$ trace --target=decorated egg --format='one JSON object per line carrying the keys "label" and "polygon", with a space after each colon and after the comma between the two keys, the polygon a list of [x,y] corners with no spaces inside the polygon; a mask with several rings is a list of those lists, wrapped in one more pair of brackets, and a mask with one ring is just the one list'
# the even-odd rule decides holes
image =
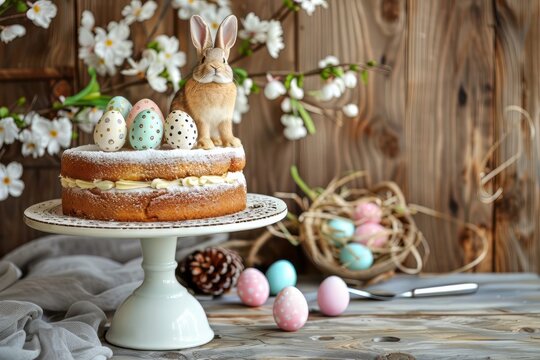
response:
{"label": "decorated egg", "polygon": [[127,117],[130,112],[132,108],[132,104],[124,97],[120,96],[114,96],[109,102],[106,107],[106,111],[113,110],[120,112],[124,118],[128,118]]}
{"label": "decorated egg", "polygon": [[292,286],[289,286],[280,291],[275,300],[273,307],[273,316],[276,323],[279,328],[286,331],[296,331],[303,327],[307,320],[309,314],[307,301],[302,293],[296,288]]}
{"label": "decorated egg", "polygon": [[360,222],[361,224],[366,223],[380,223],[382,216],[382,210],[378,205],[374,203],[369,202],[367,203],[362,203],[357,205],[355,209],[354,217],[356,221]]}
{"label": "decorated egg", "polygon": [[126,142],[127,132],[126,122],[120,112],[114,110],[106,111],[95,126],[93,136],[95,144],[103,151],[116,151],[122,148]]}
{"label": "decorated egg", "polygon": [[185,112],[177,110],[173,110],[166,118],[164,127],[165,135],[164,133],[165,141],[172,147],[180,149],[192,149],[197,142],[198,131],[195,123],[191,116]]}
{"label": "decorated egg", "polygon": [[154,149],[158,147],[161,143],[163,132],[163,125],[157,113],[152,110],[144,110],[136,116],[130,128],[129,135],[129,141],[132,147],[137,150]]}
{"label": "decorated egg", "polygon": [[269,284],[263,273],[254,268],[246,268],[241,274],[237,283],[237,292],[243,304],[250,306],[260,306],[265,303],[269,296]]}
{"label": "decorated egg", "polygon": [[355,231],[355,227],[353,222],[347,219],[341,218],[337,218],[330,220],[327,224],[330,231],[330,235],[335,241],[336,245],[341,245],[349,239],[353,237]]}
{"label": "decorated egg", "polygon": [[348,288],[345,282],[339,276],[329,276],[319,286],[317,294],[317,300],[320,310],[324,315],[331,316],[336,316],[342,314],[347,309],[350,299]]}
{"label": "decorated egg", "polygon": [[377,223],[366,223],[358,226],[355,232],[355,241],[364,245],[371,247],[383,247],[388,240],[387,229],[381,225]]}
{"label": "decorated egg", "polygon": [[266,276],[268,280],[270,288],[270,294],[275,295],[283,289],[288,286],[295,286],[297,279],[297,274],[295,269],[292,263],[287,260],[279,260],[271,265],[266,272]]}
{"label": "decorated egg", "polygon": [[126,123],[128,128],[129,129],[134,121],[136,116],[141,112],[145,110],[151,110],[158,114],[163,125],[164,121],[164,117],[161,111],[155,102],[149,99],[141,99],[133,105],[133,106],[126,119]]}
{"label": "decorated egg", "polygon": [[342,265],[351,270],[365,270],[370,268],[373,263],[373,255],[369,248],[363,245],[356,243],[350,243],[341,249],[340,256],[339,258]]}

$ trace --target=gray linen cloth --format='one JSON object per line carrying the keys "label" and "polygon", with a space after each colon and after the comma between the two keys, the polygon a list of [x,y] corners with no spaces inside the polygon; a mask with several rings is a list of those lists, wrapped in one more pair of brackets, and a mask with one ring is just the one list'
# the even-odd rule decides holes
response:
{"label": "gray linen cloth", "polygon": [[[139,241],[132,239],[109,239],[55,235],[37,239],[18,248],[4,257],[0,262],[0,360],[37,359],[106,359],[112,356],[111,350],[100,343],[99,336],[107,320],[104,311],[114,311],[141,282],[143,278],[142,261]],[[180,241],[176,256],[178,260],[196,249],[217,244],[226,240],[228,235],[221,234],[202,238],[185,238]],[[66,314],[60,319],[54,318],[59,312]]]}

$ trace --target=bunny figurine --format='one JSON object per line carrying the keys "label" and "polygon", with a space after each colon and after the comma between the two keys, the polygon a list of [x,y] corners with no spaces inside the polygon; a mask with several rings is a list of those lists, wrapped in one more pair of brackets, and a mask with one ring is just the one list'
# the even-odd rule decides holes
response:
{"label": "bunny figurine", "polygon": [[238,25],[236,16],[230,15],[224,19],[219,28],[213,45],[210,29],[201,16],[195,15],[190,18],[191,37],[198,54],[198,63],[193,70],[192,77],[188,79],[184,86],[176,95],[171,104],[170,111],[179,110],[186,112],[191,115],[197,125],[198,133],[197,148],[210,149],[216,146],[233,147],[241,147],[240,139],[234,137],[232,129],[232,119],[236,98],[236,86],[233,80],[233,72],[227,61],[230,50],[236,41]]}

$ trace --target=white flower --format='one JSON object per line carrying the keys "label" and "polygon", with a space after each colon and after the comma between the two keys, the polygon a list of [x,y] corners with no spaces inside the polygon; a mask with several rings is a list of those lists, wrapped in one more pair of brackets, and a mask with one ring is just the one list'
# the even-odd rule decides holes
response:
{"label": "white flower", "polygon": [[3,27],[2,31],[0,33],[0,40],[5,43],[7,43],[15,39],[15,38],[24,36],[26,34],[26,30],[23,26],[16,24],[14,25],[10,25]]}
{"label": "white flower", "polygon": [[330,55],[328,55],[328,56],[318,62],[318,67],[321,68],[325,68],[329,66],[335,66],[339,64],[339,60],[336,56]]}
{"label": "white flower", "polygon": [[304,90],[298,86],[297,82],[297,78],[293,78],[290,84],[289,93],[290,97],[294,99],[301,100],[304,96]]}
{"label": "white flower", "polygon": [[308,15],[311,16],[319,5],[327,9],[328,5],[326,1],[327,0],[293,0],[301,6],[303,10],[305,10]]}
{"label": "white flower", "polygon": [[355,117],[358,115],[359,111],[358,106],[355,104],[354,104],[351,103],[344,106],[343,106],[342,110],[344,114],[348,117]]}
{"label": "white flower", "polygon": [[56,16],[57,12],[57,6],[49,0],[39,0],[33,3],[26,13],[26,16],[36,25],[44,28],[48,28],[52,19]]}
{"label": "white flower", "polygon": [[40,157],[44,155],[46,143],[46,139],[31,131],[26,129],[21,132],[19,139],[23,143],[21,151],[23,156],[27,156],[32,155],[34,159]]}
{"label": "white flower", "polygon": [[343,75],[343,79],[344,83],[347,88],[355,88],[357,84],[357,77],[355,72],[351,70],[349,70]]}
{"label": "white flower", "polygon": [[259,17],[252,12],[250,12],[245,18],[241,20],[243,25],[243,29],[239,32],[238,36],[242,39],[249,39],[251,43],[265,43],[267,40],[267,34],[269,27],[269,21],[261,21]]}
{"label": "white flower", "polygon": [[297,140],[306,136],[307,134],[307,130],[304,125],[303,120],[299,117],[295,115],[289,114],[285,114],[280,117],[281,122],[285,127],[284,132],[284,136],[289,140]]}
{"label": "white flower", "polygon": [[0,149],[4,144],[10,144],[14,142],[18,137],[19,129],[15,123],[14,119],[11,117],[7,117],[0,120]]}
{"label": "white flower", "polygon": [[151,0],[147,1],[143,5],[140,0],[132,0],[130,4],[125,6],[122,11],[122,14],[125,18],[125,22],[129,25],[136,21],[142,22],[151,18],[154,14],[157,7],[156,2]]}
{"label": "white flower", "polygon": [[0,6],[4,4],[6,0],[0,0]]}
{"label": "white flower", "polygon": [[95,20],[92,12],[88,10],[84,10],[82,13],[81,18],[81,27],[86,29],[91,30],[93,29],[95,24]]}
{"label": "white flower", "polygon": [[131,69],[122,70],[122,74],[132,76],[137,76],[141,78],[146,78],[150,86],[157,92],[165,92],[167,89],[167,79],[159,75],[165,70],[165,65],[160,62],[158,58],[158,53],[152,49],[147,49],[143,51],[143,55],[141,59],[138,63],[132,59],[128,59],[128,61],[132,67]]}
{"label": "white flower", "polygon": [[189,19],[191,16],[200,12],[203,5],[207,5],[200,0],[172,0],[172,7],[178,10],[178,17],[183,20]]}
{"label": "white flower", "polygon": [[104,112],[102,109],[95,107],[86,107],[77,114],[75,118],[77,125],[83,132],[88,133],[92,133],[95,126],[99,120],[102,116]]}
{"label": "white flower", "polygon": [[266,45],[269,53],[273,58],[277,58],[279,56],[279,52],[285,47],[283,40],[283,30],[280,22],[276,20],[269,21],[269,26],[268,28]]}
{"label": "white flower", "polygon": [[6,166],[0,163],[0,201],[7,199],[8,195],[15,197],[19,197],[24,189],[24,183],[20,178],[23,172],[23,168],[21,164],[17,162],[12,162]]}
{"label": "white flower", "polygon": [[104,64],[108,67],[112,65],[120,66],[124,61],[127,58],[131,56],[133,43],[128,38],[130,34],[130,28],[125,24],[121,23],[111,22],[108,26],[108,32],[101,28],[96,28],[95,47],[95,53],[104,60]]}
{"label": "white flower", "polygon": [[242,85],[244,92],[246,95],[250,95],[251,94],[251,90],[253,86],[253,81],[251,78],[247,78],[243,81]]}
{"label": "white flower", "polygon": [[159,62],[164,65],[169,77],[175,91],[179,90],[179,84],[181,77],[180,68],[186,64],[186,53],[179,51],[179,42],[177,38],[173,36],[169,37],[165,35],[161,35],[155,38],[160,48],[158,55]]}
{"label": "white flower", "polygon": [[237,124],[241,122],[242,116],[245,113],[249,110],[249,106],[248,99],[245,88],[243,86],[239,86],[238,88],[237,86],[237,93],[234,111],[233,114],[233,119],[232,117],[233,122]]}
{"label": "white flower", "polygon": [[59,152],[61,147],[68,148],[71,142],[72,130],[72,124],[69,119],[64,117],[50,121],[41,118],[34,120],[32,127],[33,131],[42,138],[46,140],[47,151],[51,156]]}
{"label": "white flower", "polygon": [[316,93],[316,97],[320,100],[324,101],[328,101],[334,98],[338,98],[342,95],[342,91],[340,85],[343,82],[339,83],[335,81],[328,81],[322,88],[319,92]]}
{"label": "white flower", "polygon": [[218,28],[221,23],[227,16],[231,14],[230,8],[226,7],[218,7],[214,4],[209,3],[200,10],[200,14],[206,21],[209,26],[213,38],[215,38]]}
{"label": "white flower", "polygon": [[26,114],[26,115],[25,114],[23,119],[26,125],[30,126],[35,120],[39,118],[47,120],[38,113],[34,111],[31,111]]}
{"label": "white flower", "polygon": [[288,113],[292,111],[292,109],[291,102],[289,97],[285,97],[281,103],[281,108],[284,113]]}
{"label": "white flower", "polygon": [[284,130],[284,135],[287,139],[292,141],[300,139],[306,137],[307,133],[307,129],[303,126],[299,127],[286,127]]}
{"label": "white flower", "polygon": [[276,99],[280,96],[286,94],[286,89],[283,83],[276,79],[271,77],[270,75],[267,75],[268,79],[268,83],[266,85],[264,90],[264,94],[267,99],[272,100]]}

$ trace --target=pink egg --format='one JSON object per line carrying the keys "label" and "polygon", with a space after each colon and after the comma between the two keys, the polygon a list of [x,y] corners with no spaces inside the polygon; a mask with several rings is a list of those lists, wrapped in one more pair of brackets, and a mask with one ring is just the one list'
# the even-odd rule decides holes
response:
{"label": "pink egg", "polygon": [[149,99],[144,98],[140,100],[133,106],[126,119],[127,128],[130,129],[133,122],[135,118],[141,111],[145,110],[150,109],[156,112],[159,116],[164,125],[164,117],[160,109],[156,103]]}
{"label": "pink egg", "polygon": [[348,288],[345,282],[340,277],[334,276],[328,277],[320,284],[317,295],[317,299],[320,310],[324,315],[331,316],[336,316],[342,314],[347,309],[350,299]]}
{"label": "pink egg", "polygon": [[374,203],[369,202],[367,203],[362,203],[357,205],[355,211],[354,215],[355,221],[362,223],[360,224],[369,223],[380,223],[382,216],[382,210],[378,205]]}
{"label": "pink egg", "polygon": [[309,314],[307,301],[302,293],[295,287],[289,286],[279,292],[275,300],[273,307],[273,314],[275,322],[280,329],[287,331],[296,331],[303,327],[307,320]]}
{"label": "pink egg", "polygon": [[237,292],[243,304],[250,306],[260,306],[265,303],[269,296],[269,284],[264,274],[255,268],[246,268],[241,274],[237,282]]}
{"label": "pink egg", "polygon": [[360,225],[356,228],[354,237],[354,241],[360,243],[369,247],[383,247],[386,243],[388,241],[388,237],[386,228],[376,223],[367,223]]}

